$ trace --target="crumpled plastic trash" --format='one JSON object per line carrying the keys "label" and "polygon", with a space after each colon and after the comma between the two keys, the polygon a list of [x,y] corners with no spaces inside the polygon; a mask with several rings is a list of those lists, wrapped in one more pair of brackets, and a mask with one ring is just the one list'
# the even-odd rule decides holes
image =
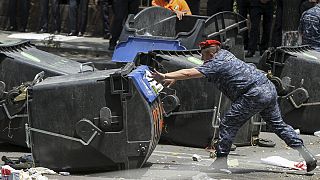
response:
{"label": "crumpled plastic trash", "polygon": [[[35,178],[35,180],[47,180],[49,179],[45,176],[41,175],[37,175]],[[33,178],[34,180],[34,177]]]}
{"label": "crumpled plastic trash", "polygon": [[26,171],[20,170],[16,170],[8,165],[5,165],[1,167],[1,173],[2,177],[7,177],[8,179],[15,180],[47,180],[49,179],[41,174],[48,174],[53,175],[57,174],[57,173],[50,169],[42,167],[31,168]]}
{"label": "crumpled plastic trash", "polygon": [[15,169],[8,165],[3,165],[5,166],[1,166],[1,173],[2,177],[8,177],[13,173],[11,172],[15,171]]}
{"label": "crumpled plastic trash", "polygon": [[29,172],[25,172],[21,170],[20,174],[19,175],[19,179],[13,179],[16,180],[48,180],[48,178],[47,177],[37,173],[38,174],[34,174],[30,175]]}
{"label": "crumpled plastic trash", "polygon": [[46,174],[53,175],[57,174],[56,172],[50,169],[42,167],[35,167],[37,168],[32,168],[28,169],[28,172],[31,174]]}
{"label": "crumpled plastic trash", "polygon": [[15,169],[18,169],[16,170],[31,168],[33,166],[33,162],[32,155],[24,155],[20,157],[19,156],[18,160],[14,160],[5,156],[2,156],[1,160],[6,164],[4,165],[8,165]]}
{"label": "crumpled plastic trash", "polygon": [[306,170],[307,168],[305,161],[301,162],[297,162],[289,160],[279,156],[269,156],[271,157],[263,158],[262,157],[261,161],[266,164],[273,165],[277,166],[284,167],[297,170]]}
{"label": "crumpled plastic trash", "polygon": [[192,157],[193,161],[199,161],[197,162],[201,161],[201,157],[199,155],[195,154],[194,153]]}

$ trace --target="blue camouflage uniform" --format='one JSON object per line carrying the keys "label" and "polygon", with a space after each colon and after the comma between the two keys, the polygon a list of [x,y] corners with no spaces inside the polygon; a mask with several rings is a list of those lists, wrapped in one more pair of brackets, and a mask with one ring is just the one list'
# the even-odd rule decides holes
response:
{"label": "blue camouflage uniform", "polygon": [[316,50],[320,52],[320,4],[317,4],[316,6],[304,12],[301,17],[299,27],[299,31],[302,35],[302,44],[310,45],[315,48],[316,48]]}
{"label": "blue camouflage uniform", "polygon": [[298,136],[294,129],[283,121],[277,101],[277,93],[275,87],[261,71],[257,70],[255,66],[246,63],[236,58],[233,54],[226,50],[221,49],[214,58],[206,62],[196,69],[203,74],[213,82],[214,82],[217,88],[221,91],[232,101],[231,108],[227,111],[225,115],[221,120],[219,128],[219,142],[216,148],[217,152],[217,155],[222,154],[229,154],[232,143],[240,127],[255,114],[260,113],[261,117],[269,124],[272,126],[273,131],[291,147],[298,147],[303,145],[303,141]]}

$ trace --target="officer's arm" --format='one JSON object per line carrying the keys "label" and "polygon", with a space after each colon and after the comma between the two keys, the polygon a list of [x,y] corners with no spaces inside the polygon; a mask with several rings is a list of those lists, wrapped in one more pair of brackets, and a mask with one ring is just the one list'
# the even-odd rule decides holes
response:
{"label": "officer's arm", "polygon": [[198,70],[194,68],[189,68],[191,69],[183,69],[176,71],[164,74],[164,79],[168,79],[181,80],[189,79],[198,78],[204,77],[204,75],[198,71]]}

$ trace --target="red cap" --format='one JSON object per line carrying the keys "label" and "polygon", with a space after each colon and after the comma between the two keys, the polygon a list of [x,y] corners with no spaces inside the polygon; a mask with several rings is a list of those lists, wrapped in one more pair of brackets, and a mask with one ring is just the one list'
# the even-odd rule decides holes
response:
{"label": "red cap", "polygon": [[201,49],[203,49],[207,48],[211,46],[215,46],[213,45],[218,46],[222,45],[221,44],[219,41],[215,40],[208,40],[201,42],[199,45]]}

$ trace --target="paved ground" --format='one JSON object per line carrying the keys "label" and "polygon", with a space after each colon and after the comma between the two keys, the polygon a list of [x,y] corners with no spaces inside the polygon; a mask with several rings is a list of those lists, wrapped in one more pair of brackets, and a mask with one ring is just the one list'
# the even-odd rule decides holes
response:
{"label": "paved ground", "polygon": [[[81,37],[75,39],[64,41],[51,41],[47,39],[45,40],[39,40],[31,39],[30,41],[34,44],[40,49],[47,51],[52,52],[61,56],[68,57],[69,59],[81,61],[106,60],[110,60],[112,56],[112,52],[107,50],[110,41],[99,37]],[[0,31],[0,43],[3,43],[20,41],[22,39],[10,38],[8,36],[13,34],[22,36],[21,35],[25,34],[27,39],[29,34],[30,33],[25,33],[5,31]],[[35,33],[34,35],[39,35]],[[66,34],[61,34],[64,35]]]}
{"label": "paved ground", "polygon": [[[167,145],[158,145],[146,164],[144,168],[124,171],[119,171],[99,173],[75,174],[71,174],[70,176],[52,175],[46,175],[50,179],[77,180],[113,179],[152,179],[156,180],[165,179],[176,180],[186,179],[201,180],[205,179],[209,180],[216,179],[244,179],[242,180],[253,179],[320,179],[320,169],[319,167],[311,173],[307,173],[303,171],[296,171],[285,168],[268,165],[262,163],[260,158],[265,158],[271,156],[280,156],[295,161],[303,160],[296,151],[286,146],[277,136],[272,133],[261,133],[260,137],[270,139],[276,142],[276,147],[272,148],[253,146],[239,147],[230,154],[228,162],[231,167],[230,169],[232,173],[228,174],[223,172],[219,173],[210,172],[207,169],[213,160],[209,158],[209,154],[204,149]],[[306,145],[316,156],[319,162],[320,158],[320,137],[305,135],[301,135]],[[0,156],[5,155],[9,157],[19,157],[26,153],[24,149],[6,145],[2,145],[0,149]],[[192,160],[193,153],[199,155],[202,159],[198,162]]]}

